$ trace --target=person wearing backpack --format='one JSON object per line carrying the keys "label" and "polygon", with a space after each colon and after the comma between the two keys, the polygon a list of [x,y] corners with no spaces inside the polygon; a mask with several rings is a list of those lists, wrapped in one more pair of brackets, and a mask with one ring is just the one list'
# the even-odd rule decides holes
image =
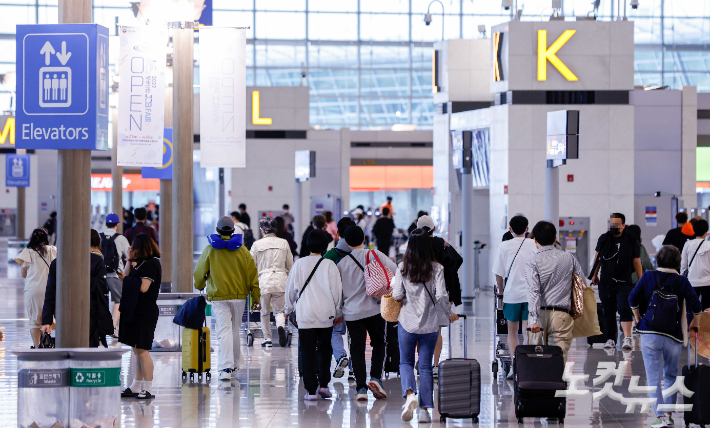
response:
{"label": "person wearing backpack", "polygon": [[[630,294],[628,299],[637,324],[636,328],[641,336],[641,349],[647,377],[647,385],[655,389],[648,395],[658,403],[675,404],[677,394],[671,394],[668,398],[662,395],[661,374],[662,372],[666,388],[675,383],[678,372],[678,366],[683,343],[682,322],[682,303],[686,302],[688,312],[692,312],[694,316],[688,328],[698,327],[702,310],[700,302],[688,279],[678,273],[681,263],[681,254],[674,245],[665,245],[656,255],[658,270],[645,272]],[[650,426],[659,427],[672,426],[674,422],[671,414],[658,410],[657,404],[653,404],[657,420]]]}
{"label": "person wearing backpack", "polygon": [[296,260],[289,274],[286,289],[286,318],[295,316],[299,335],[299,351],[302,355],[302,372],[303,382],[307,392],[305,401],[315,401],[319,398],[331,398],[332,394],[328,387],[331,378],[330,363],[332,356],[331,338],[333,326],[343,322],[342,311],[342,284],[340,274],[334,262],[321,256],[327,251],[329,233],[322,230],[314,230],[309,235],[307,244],[311,255]]}
{"label": "person wearing backpack", "polygon": [[680,272],[688,272],[686,276],[700,299],[702,310],[710,308],[710,243],[706,239],[709,229],[709,225],[706,220],[702,219],[697,221],[693,224],[693,228],[696,235],[695,239],[687,241],[682,249],[681,262],[681,268]]}
{"label": "person wearing backpack", "polygon": [[[368,294],[367,282],[365,268],[368,263],[378,270],[384,268],[388,270],[387,285],[397,268],[396,264],[384,254],[378,251],[364,249],[364,231],[353,223],[341,235],[341,241],[345,241],[351,250],[338,264],[343,286],[343,315],[350,333],[350,347],[352,364],[356,382],[356,401],[368,401],[368,389],[372,392],[376,399],[385,399],[387,395],[381,381],[381,377],[384,365],[386,344],[385,335],[386,322],[380,314],[380,303],[379,299]],[[370,381],[366,384],[366,366],[365,353],[368,334],[372,349],[371,360]]]}
{"label": "person wearing backpack", "polygon": [[119,277],[117,272],[124,272],[125,268],[125,263],[129,256],[129,251],[130,245],[127,238],[119,233],[117,229],[121,220],[116,213],[111,213],[106,216],[105,223],[107,228],[104,232],[100,234],[101,242],[100,250],[103,255],[106,268],[106,280],[110,293],[112,305],[112,315],[114,330],[112,337],[118,337],[117,329],[120,317],[119,307],[122,294],[122,288],[123,282]]}
{"label": "person wearing backpack", "polygon": [[245,247],[250,251],[255,239],[252,230],[249,225],[242,221],[244,214],[234,211],[230,215],[234,223],[234,234],[238,234],[242,235],[242,242]]}

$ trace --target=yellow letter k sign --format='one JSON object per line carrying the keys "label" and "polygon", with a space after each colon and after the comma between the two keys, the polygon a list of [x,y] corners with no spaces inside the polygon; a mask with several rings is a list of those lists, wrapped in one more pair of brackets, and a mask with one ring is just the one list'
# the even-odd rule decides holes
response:
{"label": "yellow letter k sign", "polygon": [[569,81],[577,81],[578,79],[560,59],[556,55],[560,48],[575,34],[576,30],[567,30],[547,49],[547,30],[538,30],[538,57],[537,76],[539,81],[547,81],[547,60]]}

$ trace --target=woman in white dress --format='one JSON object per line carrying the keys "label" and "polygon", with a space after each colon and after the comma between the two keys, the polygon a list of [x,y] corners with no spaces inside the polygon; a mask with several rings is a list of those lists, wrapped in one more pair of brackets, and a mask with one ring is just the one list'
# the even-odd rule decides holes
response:
{"label": "woman in white dress", "polygon": [[24,290],[24,300],[26,312],[29,319],[31,337],[35,348],[39,345],[41,334],[41,318],[50,264],[57,256],[57,248],[49,245],[49,234],[44,228],[38,228],[33,231],[27,246],[14,260],[21,266],[21,274],[25,281]]}

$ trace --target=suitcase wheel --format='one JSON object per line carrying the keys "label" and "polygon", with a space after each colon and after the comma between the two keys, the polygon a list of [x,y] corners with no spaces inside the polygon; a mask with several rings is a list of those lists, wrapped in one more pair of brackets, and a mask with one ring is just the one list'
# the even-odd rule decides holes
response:
{"label": "suitcase wheel", "polygon": [[479,421],[478,417],[473,415],[472,416],[472,422],[473,424],[477,424]]}
{"label": "suitcase wheel", "polygon": [[190,373],[190,380],[191,382],[194,381],[194,373]]}
{"label": "suitcase wheel", "polygon": [[446,422],[446,416],[442,415],[440,417],[440,422],[441,424],[445,424]]}
{"label": "suitcase wheel", "polygon": [[186,379],[187,375],[188,374],[184,371],[182,371],[182,378],[185,379]]}
{"label": "suitcase wheel", "polygon": [[198,381],[201,382],[203,378],[203,374],[201,373],[199,374],[198,375]]}
{"label": "suitcase wheel", "polygon": [[206,374],[207,379],[211,379],[211,374],[212,373],[208,372]]}
{"label": "suitcase wheel", "polygon": [[247,334],[247,346],[252,348],[254,340],[254,335],[250,332],[248,333]]}

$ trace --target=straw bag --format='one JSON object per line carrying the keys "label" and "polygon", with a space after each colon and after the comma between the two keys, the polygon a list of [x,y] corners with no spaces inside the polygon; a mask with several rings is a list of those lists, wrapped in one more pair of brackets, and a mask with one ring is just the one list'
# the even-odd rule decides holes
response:
{"label": "straw bag", "polygon": [[[710,359],[710,314],[706,312],[702,312],[700,316],[699,330],[698,335],[698,354]],[[691,339],[690,343],[692,347],[695,347],[695,341]]]}
{"label": "straw bag", "polygon": [[381,315],[384,320],[388,322],[397,322],[400,311],[402,307],[402,301],[399,301],[393,298],[391,293],[386,295],[382,296],[380,305],[381,307]]}

